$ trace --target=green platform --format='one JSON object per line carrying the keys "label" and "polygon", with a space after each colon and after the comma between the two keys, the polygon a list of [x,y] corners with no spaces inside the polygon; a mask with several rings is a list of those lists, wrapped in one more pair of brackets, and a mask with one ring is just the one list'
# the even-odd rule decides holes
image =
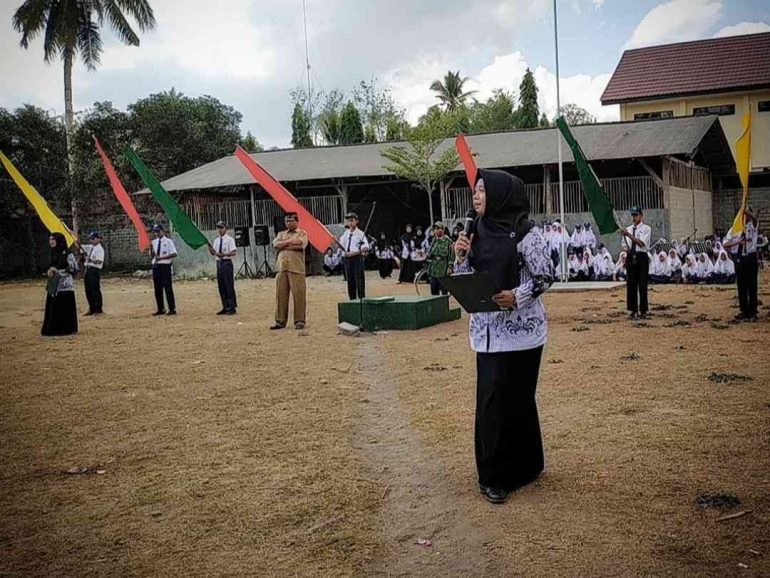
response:
{"label": "green platform", "polygon": [[[368,331],[387,330],[415,330],[459,319],[462,311],[458,308],[450,309],[448,296],[396,296],[392,297],[364,298],[363,306],[364,329]],[[360,327],[360,301],[347,301],[338,303],[338,312],[339,322],[346,322]]]}

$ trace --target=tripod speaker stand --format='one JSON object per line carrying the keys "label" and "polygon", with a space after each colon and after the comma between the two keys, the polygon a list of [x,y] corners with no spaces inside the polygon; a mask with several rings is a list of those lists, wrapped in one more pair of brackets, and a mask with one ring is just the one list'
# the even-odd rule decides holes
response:
{"label": "tripod speaker stand", "polygon": [[262,247],[263,260],[257,269],[255,276],[258,278],[262,278],[273,277],[275,274],[269,264],[267,254],[267,246],[269,243],[269,230],[267,225],[259,225],[254,227],[255,245],[258,247]]}
{"label": "tripod speaker stand", "polygon": [[256,277],[256,273],[249,264],[246,255],[246,247],[250,246],[250,241],[248,231],[248,227],[237,227],[234,231],[235,235],[234,235],[236,247],[243,247],[243,261],[235,275],[235,278],[247,278],[252,279]]}

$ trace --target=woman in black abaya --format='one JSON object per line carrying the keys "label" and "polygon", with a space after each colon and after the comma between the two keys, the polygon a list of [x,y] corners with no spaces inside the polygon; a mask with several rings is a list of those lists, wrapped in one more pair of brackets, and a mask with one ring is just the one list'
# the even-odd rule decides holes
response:
{"label": "woman in black abaya", "polygon": [[535,396],[542,354],[547,334],[547,320],[540,296],[554,282],[554,268],[543,232],[529,220],[529,203],[522,180],[502,171],[479,170],[472,200],[478,216],[474,222],[470,239],[461,232],[455,247],[455,252],[466,251],[467,257],[457,256],[456,271],[486,272],[501,291],[493,297],[501,311],[471,314],[470,339],[472,348],[477,354],[477,384],[475,434],[475,449],[479,489],[487,500],[493,503],[503,503],[511,491],[533,481],[544,468],[543,448]]}
{"label": "woman in black abaya", "polygon": [[400,238],[401,246],[401,263],[399,273],[398,283],[412,283],[414,280],[414,265],[411,258],[411,254],[414,248],[414,237],[411,224],[407,224],[404,233]]}
{"label": "woman in black abaya", "polygon": [[53,233],[48,240],[51,250],[50,264],[47,274],[49,278],[47,290],[44,319],[41,334],[47,336],[69,335],[78,332],[78,324],[73,275],[77,273],[78,269],[77,259],[68,249],[65,237],[60,233]]}

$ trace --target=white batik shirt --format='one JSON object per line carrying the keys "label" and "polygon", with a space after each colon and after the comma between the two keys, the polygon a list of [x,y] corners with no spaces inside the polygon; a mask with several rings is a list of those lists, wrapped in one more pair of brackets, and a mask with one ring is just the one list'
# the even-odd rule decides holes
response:
{"label": "white batik shirt", "polygon": [[[470,317],[469,331],[471,347],[475,352],[486,353],[506,352],[533,349],[545,344],[547,336],[547,319],[544,307],[540,296],[553,284],[555,275],[546,240],[541,230],[534,226],[530,231],[517,245],[517,249],[524,262],[524,266],[520,270],[520,285],[514,289],[515,303],[512,311],[473,313]],[[468,272],[472,270],[467,259],[461,264],[455,263],[455,272]]]}

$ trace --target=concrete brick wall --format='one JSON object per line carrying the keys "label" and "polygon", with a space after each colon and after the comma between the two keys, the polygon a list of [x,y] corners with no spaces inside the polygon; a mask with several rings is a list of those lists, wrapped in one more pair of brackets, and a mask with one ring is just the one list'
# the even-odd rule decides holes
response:
{"label": "concrete brick wall", "polygon": [[[731,189],[715,192],[714,195],[714,209],[713,213],[714,229],[724,232],[729,229],[740,206],[742,195],[742,190],[738,189]],[[749,192],[749,205],[757,212],[760,222],[760,228],[765,227],[765,233],[770,227],[770,187],[752,188]]]}
{"label": "concrete brick wall", "polygon": [[673,186],[669,186],[666,194],[670,220],[670,238],[680,239],[689,236],[697,228],[697,237],[702,238],[713,233],[714,225],[712,199],[713,193],[706,191],[686,189]]}

